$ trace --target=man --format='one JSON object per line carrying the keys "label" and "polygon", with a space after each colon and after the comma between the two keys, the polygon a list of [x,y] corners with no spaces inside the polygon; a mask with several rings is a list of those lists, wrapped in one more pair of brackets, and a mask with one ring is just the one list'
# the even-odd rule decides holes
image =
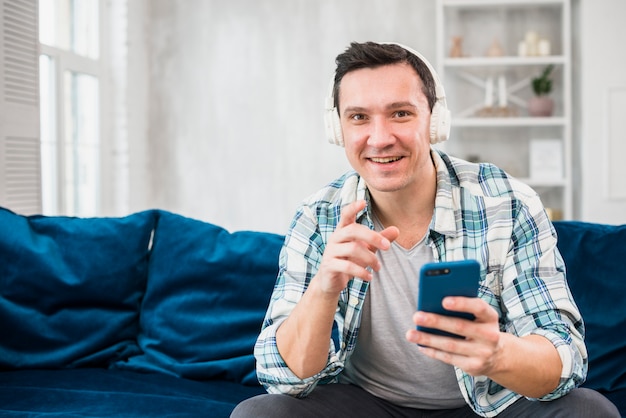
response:
{"label": "man", "polygon": [[[449,120],[443,89],[430,65],[416,52],[395,44],[368,43],[354,43],[339,57],[326,121],[332,142],[345,145],[345,153],[353,169],[304,202],[294,218],[281,253],[279,276],[255,350],[258,378],[270,394],[246,400],[233,412],[233,416],[303,417],[336,416],[560,416],[619,416],[616,407],[594,391],[575,388],[585,380],[587,365],[583,321],[567,287],[563,262],[557,249],[555,233],[535,192],[492,165],[467,163],[430,148],[432,144],[448,138]],[[476,259],[482,267],[478,298],[451,297],[444,299],[444,308],[474,314],[474,321],[416,311],[418,270],[425,262]],[[418,325],[445,330],[465,337],[457,339],[416,331]],[[337,325],[337,346],[332,335],[333,324]]]}

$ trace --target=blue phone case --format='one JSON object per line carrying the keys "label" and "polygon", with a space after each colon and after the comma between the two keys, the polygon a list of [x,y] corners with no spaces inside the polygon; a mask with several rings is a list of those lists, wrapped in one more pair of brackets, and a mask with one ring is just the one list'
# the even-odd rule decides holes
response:
{"label": "blue phone case", "polygon": [[[442,301],[446,296],[455,296],[476,297],[478,293],[478,285],[480,277],[480,264],[475,260],[456,261],[435,263],[427,263],[421,268],[419,281],[417,306],[418,310],[473,320],[475,316],[467,313],[450,311],[443,308]],[[437,329],[418,326],[417,329],[421,331],[456,338],[463,338],[461,336]]]}

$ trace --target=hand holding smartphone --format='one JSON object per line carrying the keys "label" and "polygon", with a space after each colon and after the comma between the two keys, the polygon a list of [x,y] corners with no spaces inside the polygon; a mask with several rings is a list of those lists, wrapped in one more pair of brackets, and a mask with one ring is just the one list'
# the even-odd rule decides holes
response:
{"label": "hand holding smartphone", "polygon": [[[418,290],[417,310],[473,320],[474,316],[470,313],[451,311],[443,308],[442,302],[445,297],[452,296],[477,297],[480,274],[480,264],[475,260],[461,260],[448,262],[428,263],[421,267]],[[460,339],[464,337],[438,329],[418,326],[417,330]]]}

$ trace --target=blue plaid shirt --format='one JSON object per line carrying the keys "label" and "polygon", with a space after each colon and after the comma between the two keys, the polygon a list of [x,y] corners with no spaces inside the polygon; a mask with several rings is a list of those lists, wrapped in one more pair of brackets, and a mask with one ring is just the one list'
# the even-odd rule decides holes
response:
{"label": "blue plaid shirt", "polygon": [[[453,158],[440,151],[431,152],[437,171],[437,188],[434,213],[426,240],[436,260],[477,259],[482,267],[479,297],[488,302],[499,314],[501,330],[519,336],[534,334],[545,336],[556,348],[563,364],[560,382],[555,391],[541,398],[547,400],[558,398],[583,382],[587,371],[587,359],[582,318],[573,300],[565,279],[565,266],[556,246],[556,234],[536,193],[495,166],[487,164],[474,164]],[[276,330],[297,304],[320,266],[326,243],[338,224],[342,206],[363,198],[369,203],[357,217],[358,222],[373,229],[368,193],[363,180],[354,172],[348,172],[303,203],[293,220],[280,255],[279,274],[262,329],[255,346],[258,379],[270,393],[283,393],[304,398],[319,383],[333,383],[354,349],[360,324],[360,314],[369,284],[355,277],[341,293],[335,317],[338,333],[338,346],[330,339],[327,366],[316,375],[302,380],[291,372],[278,351],[276,343]],[[466,401],[480,416],[495,416],[521,397],[484,376],[471,376],[455,368],[460,389]]]}

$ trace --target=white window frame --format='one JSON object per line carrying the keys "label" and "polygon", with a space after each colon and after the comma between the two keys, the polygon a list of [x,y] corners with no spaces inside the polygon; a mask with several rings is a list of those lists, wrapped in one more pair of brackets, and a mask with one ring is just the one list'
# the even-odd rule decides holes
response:
{"label": "white window frame", "polygon": [[44,207],[52,213],[46,213],[51,215],[64,214],[69,214],[74,215],[73,210],[66,206],[66,190],[63,185],[64,174],[66,165],[64,147],[66,134],[64,121],[66,117],[67,109],[65,109],[65,102],[63,97],[65,89],[65,75],[66,71],[82,73],[90,75],[98,79],[100,84],[100,90],[102,90],[102,86],[99,61],[89,58],[81,56],[71,52],[44,44],[40,44],[40,54],[48,56],[51,58],[54,70],[54,84],[53,89],[55,92],[54,96],[55,100],[53,104],[55,111],[54,117],[56,122],[53,125],[56,150],[56,180],[52,186],[56,193],[56,207]]}
{"label": "white window frame", "polygon": [[[109,98],[111,85],[110,78],[106,70],[109,31],[107,2],[103,0],[93,0],[99,3],[99,58],[95,59],[80,55],[75,52],[40,43],[40,55],[45,55],[50,57],[54,66],[55,114],[54,132],[56,152],[56,177],[54,186],[55,194],[53,207],[47,207],[45,214],[51,215],[99,216],[111,213],[114,199],[114,180],[117,176],[111,174],[111,132],[110,123],[112,111]],[[74,212],[73,208],[67,207],[66,197],[67,191],[64,186],[64,174],[66,165],[64,147],[66,131],[64,121],[68,111],[65,107],[63,95],[65,90],[65,76],[66,71],[85,74],[95,77],[99,84],[99,148],[98,195],[95,212],[86,214]]]}

